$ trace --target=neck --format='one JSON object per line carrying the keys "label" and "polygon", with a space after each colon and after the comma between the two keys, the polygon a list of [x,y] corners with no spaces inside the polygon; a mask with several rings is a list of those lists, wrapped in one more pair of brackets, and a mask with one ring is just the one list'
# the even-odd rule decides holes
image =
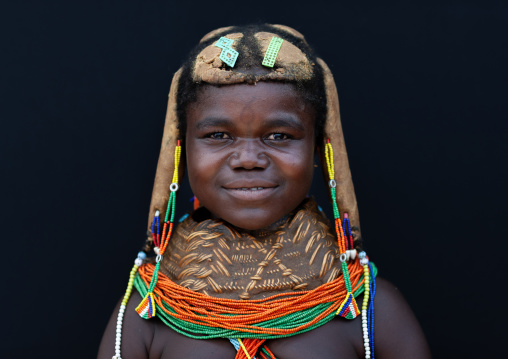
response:
{"label": "neck", "polygon": [[313,289],[338,277],[340,273],[339,249],[326,219],[318,210],[314,201],[307,200],[292,213],[267,228],[253,231],[242,230],[220,220],[211,218],[203,219],[203,214],[198,211],[179,225],[168,247],[169,253],[164,258],[161,268],[162,273],[181,286],[215,297],[234,299],[260,299],[279,293]]}
{"label": "neck", "polygon": [[251,236],[259,239],[267,236],[272,235],[288,222],[289,219],[293,218],[296,212],[309,200],[305,199],[298,207],[298,208],[266,227],[258,229],[251,230],[238,227],[218,217],[213,214],[208,210],[206,208],[202,207],[195,211],[192,216],[195,222],[201,222],[205,220],[210,219],[214,221],[219,222],[233,230],[239,233],[247,236]]}

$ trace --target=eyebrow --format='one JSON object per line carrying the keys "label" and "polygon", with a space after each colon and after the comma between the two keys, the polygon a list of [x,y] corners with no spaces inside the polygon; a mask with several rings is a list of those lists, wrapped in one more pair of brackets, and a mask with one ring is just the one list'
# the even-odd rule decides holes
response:
{"label": "eyebrow", "polygon": [[228,126],[232,124],[232,121],[229,120],[224,118],[213,117],[209,117],[202,120],[196,123],[195,128],[199,130],[201,129],[205,129],[211,127],[215,127]]}
{"label": "eyebrow", "polygon": [[287,127],[302,131],[304,131],[305,130],[303,124],[292,116],[290,115],[280,115],[276,117],[278,118],[270,119],[269,119],[265,121],[265,125],[275,128],[276,127]]}
{"label": "eyebrow", "polygon": [[[263,125],[269,127],[269,128],[286,127],[292,128],[300,131],[304,131],[305,129],[302,123],[291,115],[279,114],[276,118],[268,119],[264,121]],[[195,124],[195,129],[200,130],[212,127],[227,127],[233,125],[233,121],[225,118],[217,117],[209,117],[200,121]]]}

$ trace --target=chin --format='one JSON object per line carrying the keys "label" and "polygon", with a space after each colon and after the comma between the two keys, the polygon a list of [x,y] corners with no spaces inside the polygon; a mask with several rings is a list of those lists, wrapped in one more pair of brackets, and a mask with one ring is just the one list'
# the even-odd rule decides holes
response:
{"label": "chin", "polygon": [[277,221],[285,215],[280,216],[272,214],[267,215],[265,212],[261,213],[252,213],[250,210],[249,212],[241,215],[237,212],[234,216],[230,216],[226,215],[218,217],[229,223],[235,227],[247,230],[259,230],[268,227]]}
{"label": "chin", "polygon": [[259,230],[268,227],[273,223],[277,221],[277,219],[273,221],[266,221],[253,219],[251,218],[243,220],[237,220],[227,221],[229,220],[223,218],[225,221],[238,228],[251,231],[254,230]]}

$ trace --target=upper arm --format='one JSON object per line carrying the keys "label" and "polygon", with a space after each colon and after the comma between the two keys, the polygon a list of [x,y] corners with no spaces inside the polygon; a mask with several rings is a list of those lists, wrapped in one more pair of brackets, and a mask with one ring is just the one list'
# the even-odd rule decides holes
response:
{"label": "upper arm", "polygon": [[[147,358],[152,340],[154,331],[152,322],[141,318],[135,310],[142,298],[135,290],[133,292],[125,310],[122,326],[121,347],[121,357],[124,359],[134,358],[138,359]],[[105,331],[99,348],[98,359],[111,359],[115,354],[115,347],[117,323],[118,314],[120,307],[121,299],[115,309],[109,321]]]}
{"label": "upper arm", "polygon": [[375,351],[376,357],[380,359],[387,358],[423,358],[421,359],[431,358],[430,351],[422,330],[414,314],[406,301],[398,289],[391,283],[381,278],[376,279],[375,312],[374,324],[375,334]]}

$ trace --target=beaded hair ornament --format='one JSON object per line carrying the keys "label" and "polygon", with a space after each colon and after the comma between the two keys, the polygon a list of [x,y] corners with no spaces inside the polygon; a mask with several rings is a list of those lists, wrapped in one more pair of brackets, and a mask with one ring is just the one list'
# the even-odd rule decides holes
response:
{"label": "beaded hair ornament", "polygon": [[[338,96],[334,80],[330,70],[324,61],[318,58],[315,64],[295,45],[278,37],[278,33],[286,33],[305,42],[303,35],[290,27],[279,25],[270,25],[274,32],[259,32],[254,34],[260,50],[264,54],[263,67],[272,68],[275,64],[277,69],[255,76],[254,82],[263,81],[276,81],[291,82],[296,78],[310,79],[313,75],[313,66],[319,66],[323,69],[327,108],[323,139],[319,146],[322,163],[327,172],[334,215],[334,225],[337,237],[343,276],[330,283],[328,287],[305,292],[306,296],[327,294],[330,302],[318,304],[322,311],[304,324],[296,323],[291,328],[277,329],[271,321],[295,322],[301,315],[315,309],[309,296],[309,307],[299,307],[297,303],[290,300],[265,321],[247,329],[239,324],[236,316],[224,315],[220,321],[214,322],[220,315],[209,316],[209,312],[186,308],[166,308],[171,315],[160,313],[162,321],[177,331],[190,321],[198,339],[216,337],[228,338],[238,351],[236,358],[253,358],[255,354],[263,358],[276,358],[264,344],[263,340],[297,334],[312,329],[327,322],[337,315],[351,320],[361,313],[366,358],[374,358],[373,301],[375,290],[375,270],[364,251],[357,254],[354,242],[360,239],[360,230],[358,210],[340,119]],[[180,160],[181,151],[177,109],[177,94],[182,73],[181,69],[174,75],[171,86],[162,142],[149,212],[148,243],[153,246],[156,256],[156,265],[148,273],[151,279],[148,287],[141,291],[144,297],[136,310],[141,317],[148,319],[156,315],[156,307],[164,305],[154,293],[158,280],[160,263],[171,237],[173,226],[176,194],[183,169]],[[234,69],[239,53],[236,47],[244,35],[233,27],[214,30],[202,38],[201,43],[215,38],[219,39],[203,49],[196,58],[191,73],[193,81],[215,85],[227,85],[252,82],[252,77]],[[120,308],[117,325],[117,333],[114,359],[120,359],[121,329],[124,312],[134,283],[140,279],[135,275],[146,256],[145,252],[140,252],[131,271],[128,287]],[[183,295],[195,297],[196,304],[201,297],[194,292],[181,288],[175,288]],[[360,313],[355,298],[361,292],[365,293]],[[334,287],[340,283],[344,290],[340,296],[336,296]],[[213,323],[222,328],[210,335],[208,329]],[[350,273],[348,262],[357,264]],[[228,319],[233,319],[234,324],[227,324]],[[179,315],[178,310],[185,311],[185,315]],[[208,322],[204,323],[203,314]]]}

